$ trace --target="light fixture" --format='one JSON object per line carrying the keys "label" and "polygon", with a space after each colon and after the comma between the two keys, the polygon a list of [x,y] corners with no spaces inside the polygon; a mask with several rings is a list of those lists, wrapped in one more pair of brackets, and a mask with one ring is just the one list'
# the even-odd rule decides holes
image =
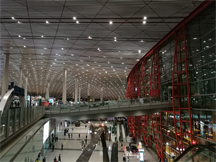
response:
{"label": "light fixture", "polygon": [[21,24],[21,22],[19,21],[16,23]]}
{"label": "light fixture", "polygon": [[66,39],[69,40],[69,38]]}
{"label": "light fixture", "polygon": [[142,39],[140,42],[144,42]]}
{"label": "light fixture", "polygon": [[25,48],[26,48],[26,46],[22,46]]}
{"label": "light fixture", "polygon": [[79,24],[79,21],[76,21],[77,24]]}
{"label": "light fixture", "polygon": [[146,24],[146,21],[143,21],[143,24]]}
{"label": "light fixture", "polygon": [[71,54],[71,56],[74,56],[74,54]]}
{"label": "light fixture", "polygon": [[138,50],[138,53],[141,53],[141,50]]}
{"label": "light fixture", "polygon": [[92,39],[92,37],[90,36],[88,36],[88,39]]}
{"label": "light fixture", "polygon": [[21,35],[18,35],[18,37],[21,37]]}
{"label": "light fixture", "polygon": [[64,48],[61,48],[61,50],[64,50]]}
{"label": "light fixture", "polygon": [[41,35],[42,38],[45,36]]}
{"label": "light fixture", "polygon": [[16,19],[14,17],[10,17],[14,20]]}
{"label": "light fixture", "polygon": [[113,22],[111,21],[109,21],[109,24],[113,24]]}
{"label": "light fixture", "polygon": [[145,15],[143,19],[146,20],[147,18]]}
{"label": "light fixture", "polygon": [[116,42],[118,40],[115,39],[114,41]]}
{"label": "light fixture", "polygon": [[76,20],[76,17],[73,17],[73,20]]}
{"label": "light fixture", "polygon": [[25,37],[22,39],[27,39]]}
{"label": "light fixture", "polygon": [[46,21],[46,24],[49,24],[49,21]]}

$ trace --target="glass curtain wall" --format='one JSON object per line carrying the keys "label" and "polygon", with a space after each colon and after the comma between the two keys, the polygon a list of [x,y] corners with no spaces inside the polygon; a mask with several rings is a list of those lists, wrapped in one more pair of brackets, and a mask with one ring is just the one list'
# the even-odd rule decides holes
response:
{"label": "glass curtain wall", "polygon": [[[188,136],[183,136],[183,144],[186,146],[193,144],[206,144],[204,145],[216,144],[216,40],[215,42],[216,24],[215,20],[216,16],[215,0],[209,6],[198,13],[198,14],[185,24],[185,28],[187,52],[189,86],[192,121],[193,140],[192,142]],[[157,47],[159,54],[160,87],[160,101],[172,103],[172,81],[173,67],[175,48],[175,34],[174,34]],[[176,141],[176,137],[174,123],[174,116],[172,111],[161,112],[162,122],[162,126],[164,158],[165,158],[169,161],[173,161],[172,159],[178,156],[179,152]],[[135,73],[134,70],[139,70],[139,76],[143,77],[144,74],[142,66],[144,60],[146,67],[146,96],[143,95],[144,89],[143,82],[144,78],[140,78],[140,86],[133,86],[139,88],[140,88],[140,96],[135,96],[141,98],[150,97],[150,80],[152,61],[153,56],[150,54],[149,56],[143,59],[136,65],[137,67],[133,69],[132,74],[129,79],[132,81]],[[152,133],[152,127],[151,114],[148,117],[148,133],[149,141],[148,145],[156,152],[155,142]],[[184,116],[185,120],[189,119],[188,111],[185,111]],[[210,155],[205,154],[206,160],[211,161]],[[184,131],[190,132],[187,124]],[[175,126],[179,129],[179,123]],[[175,118],[179,118],[176,113]],[[181,79],[185,79],[183,76]],[[185,101],[184,97],[183,101]]]}

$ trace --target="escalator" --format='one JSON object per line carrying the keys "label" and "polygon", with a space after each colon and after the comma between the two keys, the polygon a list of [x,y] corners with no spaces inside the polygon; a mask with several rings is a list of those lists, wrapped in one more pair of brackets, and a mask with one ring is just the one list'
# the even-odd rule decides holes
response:
{"label": "escalator", "polygon": [[216,160],[216,144],[208,145],[203,145],[199,144],[197,145],[192,145],[188,147],[185,151],[174,160],[174,162],[204,162],[202,161],[215,162]]}

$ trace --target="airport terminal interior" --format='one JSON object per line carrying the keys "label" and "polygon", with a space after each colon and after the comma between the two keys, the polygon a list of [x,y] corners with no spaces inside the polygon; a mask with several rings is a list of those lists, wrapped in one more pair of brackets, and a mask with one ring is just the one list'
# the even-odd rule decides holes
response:
{"label": "airport terminal interior", "polygon": [[216,1],[212,0],[108,0],[1,0],[0,5],[1,28],[0,37],[0,131],[0,162],[127,162],[216,162],[216,156]]}

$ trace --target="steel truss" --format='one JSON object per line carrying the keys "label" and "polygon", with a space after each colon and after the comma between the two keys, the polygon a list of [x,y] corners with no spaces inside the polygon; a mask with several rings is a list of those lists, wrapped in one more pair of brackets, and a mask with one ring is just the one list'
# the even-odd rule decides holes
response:
{"label": "steel truss", "polygon": [[142,115],[142,124],[141,129],[142,127],[142,133],[144,141],[146,146],[149,146],[148,139],[148,115],[144,115],[143,117]]}
{"label": "steel truss", "polygon": [[193,142],[192,129],[191,113],[189,88],[188,73],[187,54],[186,43],[185,26],[183,25],[180,29],[175,32],[175,50],[173,63],[172,84],[172,95],[173,99],[172,100],[174,119],[175,132],[178,150],[180,155],[183,152],[186,147],[184,144],[183,140],[184,136],[189,136],[192,145]]}
{"label": "steel truss", "polygon": [[134,97],[139,98],[140,96],[140,84],[139,73],[139,69],[137,65],[136,68],[134,70],[134,85],[135,83],[134,87],[135,87],[134,92],[134,94],[135,92]]}
{"label": "steel truss", "polygon": [[163,150],[162,135],[162,126],[161,113],[153,113],[155,114],[151,114],[150,117],[152,124],[152,131],[154,140],[156,147],[158,159],[159,157],[161,160],[161,162],[163,162],[163,155],[164,151]]}
{"label": "steel truss", "polygon": [[160,97],[160,81],[159,66],[159,53],[157,48],[153,51],[152,58],[152,64],[151,68],[150,81],[150,97]]}
{"label": "steel truss", "polygon": [[128,127],[130,134],[132,134],[133,137],[135,137],[135,117],[133,116],[129,116],[127,117]]}
{"label": "steel truss", "polygon": [[146,67],[146,62],[145,58],[142,62],[140,69],[140,85],[141,83],[140,87],[141,91],[140,89],[141,93],[140,91],[142,97],[146,97],[147,95],[147,82]]}

